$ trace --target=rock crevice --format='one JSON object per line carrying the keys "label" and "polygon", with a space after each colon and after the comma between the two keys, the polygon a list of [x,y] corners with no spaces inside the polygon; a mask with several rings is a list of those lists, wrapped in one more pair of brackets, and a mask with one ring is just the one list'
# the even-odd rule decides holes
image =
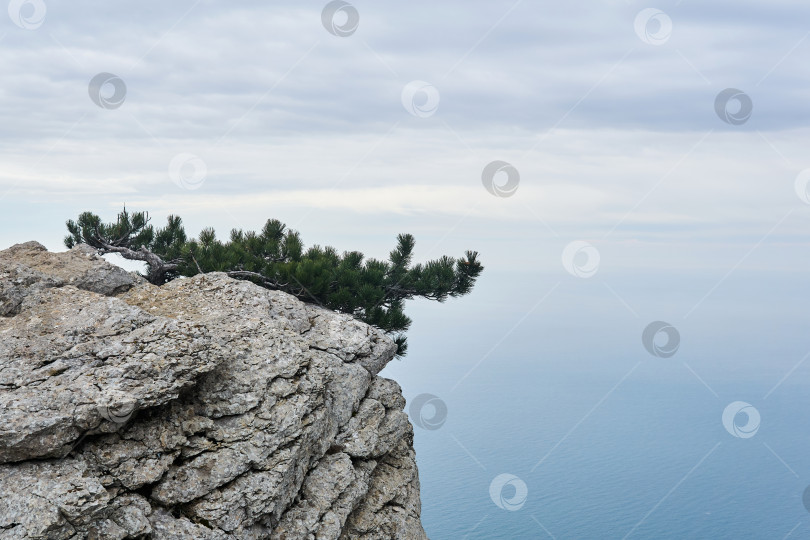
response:
{"label": "rock crevice", "polygon": [[51,253],[33,241],[0,251],[0,539],[161,538],[246,539],[426,539],[420,520],[419,482],[413,447],[413,430],[403,409],[405,402],[398,384],[377,375],[397,351],[395,344],[384,333],[350,317],[303,303],[289,295],[215,273],[175,280],[159,288],[106,262],[85,245],[63,253]]}

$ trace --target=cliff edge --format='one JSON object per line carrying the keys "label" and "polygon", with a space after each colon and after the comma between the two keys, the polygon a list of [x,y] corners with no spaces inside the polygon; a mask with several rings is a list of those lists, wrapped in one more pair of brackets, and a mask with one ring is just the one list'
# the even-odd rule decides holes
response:
{"label": "cliff edge", "polygon": [[304,303],[289,295],[215,273],[174,280],[160,288],[103,260],[83,244],[65,253],[51,253],[34,241],[0,251],[0,539],[119,539],[427,539],[420,523],[419,482],[413,447],[413,430],[403,409],[405,402],[397,383],[376,375],[393,357],[397,347],[384,333],[353,318]]}

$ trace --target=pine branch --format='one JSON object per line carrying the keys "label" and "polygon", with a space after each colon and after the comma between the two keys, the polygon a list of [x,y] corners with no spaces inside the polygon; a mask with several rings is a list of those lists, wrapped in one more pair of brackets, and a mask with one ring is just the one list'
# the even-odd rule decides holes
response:
{"label": "pine branch", "polygon": [[[256,272],[239,270],[237,271],[229,271],[225,273],[230,277],[236,279],[255,279],[259,281],[261,285],[269,289],[276,290],[282,290],[288,286],[288,284],[279,284],[271,280],[266,276]],[[202,270],[200,270],[201,274]]]}
{"label": "pine branch", "polygon": [[170,215],[166,227],[155,230],[149,223],[150,219],[146,212],[129,213],[125,207],[116,222],[104,223],[92,212],[83,212],[76,221],[68,220],[66,224],[69,234],[64,240],[68,249],[85,242],[101,254],[117,253],[126,259],[146,262],[147,279],[156,286],[181,276],[189,277],[209,272],[222,271],[231,278],[248,280],[267,289],[283,291],[305,301],[353,316],[390,334],[396,341],[399,355],[404,354],[406,343],[405,333],[412,322],[404,313],[405,301],[419,298],[440,302],[469,293],[483,269],[476,252],[468,251],[465,258],[457,259],[447,256],[412,265],[415,242],[412,235],[402,234],[397,237],[397,244],[387,260],[366,259],[360,251],[337,252],[333,247],[314,245],[305,250],[298,232],[290,230],[278,220],[268,220],[261,232],[232,230],[229,241],[219,241],[212,227],[203,228],[196,239],[188,239],[179,216]]}
{"label": "pine branch", "polygon": [[126,259],[146,262],[149,268],[149,272],[147,278],[151,283],[159,285],[165,281],[165,273],[176,270],[179,266],[179,260],[166,262],[160,257],[143,246],[137,250],[133,250],[128,247],[113,245],[106,241],[100,233],[98,224],[95,225],[95,236],[94,240],[101,246],[100,250],[104,253],[118,253]]}

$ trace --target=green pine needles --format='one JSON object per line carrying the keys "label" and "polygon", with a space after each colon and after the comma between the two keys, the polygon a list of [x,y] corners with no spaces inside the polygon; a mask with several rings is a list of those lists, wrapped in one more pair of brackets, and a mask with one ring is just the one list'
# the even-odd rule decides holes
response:
{"label": "green pine needles", "polygon": [[82,242],[98,250],[100,254],[118,253],[127,259],[146,262],[146,277],[152,284],[161,285],[180,276],[190,277],[205,272],[225,272],[233,278],[248,280],[269,289],[284,291],[306,302],[313,302],[339,312],[350,314],[391,334],[398,346],[398,355],[404,355],[407,348],[405,333],[412,321],[404,313],[404,301],[419,297],[442,302],[449,297],[458,297],[470,293],[484,267],[477,261],[478,253],[468,250],[460,260],[446,256],[424,263],[412,264],[414,240],[411,234],[400,234],[388,260],[367,259],[358,251],[338,253],[334,248],[315,245],[306,250],[298,233],[277,220],[268,220],[260,232],[232,229],[228,242],[218,240],[212,227],[204,229],[197,239],[188,239],[179,216],[169,216],[165,227],[154,229],[146,212],[129,213],[125,208],[114,223],[103,223],[100,217],[90,212],[83,212],[76,221],[67,220],[68,235],[63,241],[69,249]]}

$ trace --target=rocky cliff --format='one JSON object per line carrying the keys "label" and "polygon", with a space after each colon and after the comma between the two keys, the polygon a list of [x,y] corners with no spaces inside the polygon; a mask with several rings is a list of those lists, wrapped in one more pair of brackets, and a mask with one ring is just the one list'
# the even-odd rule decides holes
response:
{"label": "rocky cliff", "polygon": [[159,288],[104,261],[85,245],[64,253],[51,253],[33,241],[0,251],[0,539],[135,539],[422,539],[418,475],[412,445],[413,433],[398,384],[376,375],[394,355],[396,347],[382,332],[347,316],[303,303],[290,296],[215,273],[173,281]]}

